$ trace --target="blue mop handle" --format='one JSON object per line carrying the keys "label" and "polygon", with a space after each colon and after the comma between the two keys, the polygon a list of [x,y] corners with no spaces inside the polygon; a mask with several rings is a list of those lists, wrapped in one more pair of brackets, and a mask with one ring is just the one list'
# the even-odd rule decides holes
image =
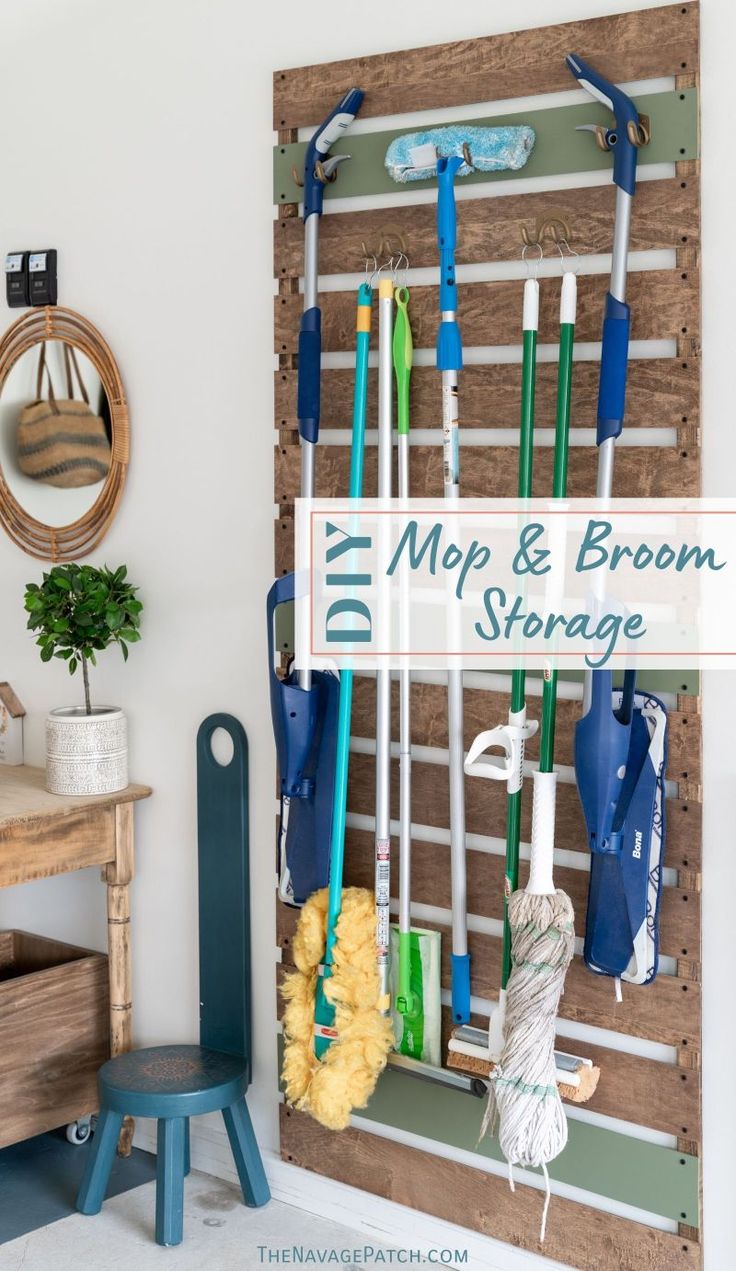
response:
{"label": "blue mop handle", "polygon": [[360,108],[364,97],[363,90],[351,87],[323,121],[310,140],[305,153],[304,182],[304,222],[312,214],[320,215],[323,209],[324,183],[316,173],[316,163],[326,157],[332,146],[342,135],[352,123]]}
{"label": "blue mop handle", "polygon": [[465,161],[461,157],[439,158],[437,164],[438,193],[437,216],[438,241],[440,260],[440,305],[441,319],[438,331],[436,348],[437,368],[441,371],[458,371],[462,369],[462,348],[460,330],[456,319],[457,299],[455,275],[456,213],[454,191],[454,177]]}
{"label": "blue mop handle", "polygon": [[471,992],[470,969],[470,954],[453,954],[451,956],[451,1001],[453,1020],[466,1023],[470,1018],[470,998]]}
{"label": "blue mop handle", "polygon": [[[321,312],[317,304],[305,309],[301,319],[298,346],[298,368],[297,411],[300,435],[304,441],[315,445],[318,441],[320,414],[321,326]],[[364,94],[359,88],[352,88],[346,93],[312,136],[305,153],[304,174],[304,204],[303,217],[305,224],[311,216],[322,215],[325,184],[317,173],[316,164],[327,157],[332,146],[352,123],[362,103]],[[317,261],[313,259],[313,283],[315,299],[317,290]],[[316,257],[316,237],[307,235],[308,240],[313,244]],[[304,266],[308,273],[308,259]],[[305,290],[309,290],[305,276]]]}
{"label": "blue mop handle", "polygon": [[[623,251],[625,256],[628,239],[628,208],[625,216],[626,228],[618,225],[620,200],[627,204],[635,194],[637,156],[643,137],[639,114],[631,98],[576,55],[569,54],[566,59],[567,66],[581,86],[613,113],[616,125],[605,130],[605,142],[613,157],[613,181],[618,188],[616,229],[624,231],[625,241]],[[615,287],[607,294],[604,315],[598,406],[597,444],[617,438],[623,430],[630,322],[630,309],[623,299],[623,291],[617,296]]]}
{"label": "blue mop handle", "polygon": [[582,87],[612,112],[615,118],[615,127],[607,129],[606,142],[613,155],[613,182],[630,196],[634,195],[635,189],[637,154],[638,144],[632,137],[632,132],[637,139],[641,137],[639,113],[633,101],[619,88],[606,79],[582,59],[569,53],[566,58],[567,66]]}
{"label": "blue mop handle", "polygon": [[297,410],[300,436],[307,442],[314,444],[318,441],[320,414],[321,329],[321,310],[316,306],[303,311],[301,320],[298,344],[298,365]]}
{"label": "blue mop handle", "polygon": [[618,300],[609,292],[606,297],[603,326],[597,417],[597,444],[600,445],[609,438],[616,438],[621,434],[624,420],[630,326],[630,306],[624,301]]}

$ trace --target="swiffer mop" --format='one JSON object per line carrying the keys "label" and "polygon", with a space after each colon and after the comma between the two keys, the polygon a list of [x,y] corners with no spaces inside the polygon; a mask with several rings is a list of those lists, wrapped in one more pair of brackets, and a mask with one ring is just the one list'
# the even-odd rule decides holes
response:
{"label": "swiffer mop", "polygon": [[[664,833],[664,778],[667,743],[667,717],[664,705],[654,697],[636,691],[636,672],[626,671],[622,692],[613,692],[611,671],[601,670],[586,675],[583,714],[575,733],[575,770],[592,852],[584,951],[585,962],[592,971],[616,978],[618,996],[620,979],[646,984],[656,976],[658,961],[658,925]],[[569,54],[566,64],[580,84],[614,113],[615,127],[584,126],[595,133],[599,146],[613,153],[613,180],[617,188],[610,287],[606,299],[602,342],[597,425],[598,463],[597,496],[606,499],[612,496],[615,443],[624,423],[630,313],[625,297],[631,209],[634,196],[638,148],[648,140],[647,121],[641,119],[632,100],[578,57]]]}
{"label": "swiffer mop", "polygon": [[[280,775],[279,896],[284,902],[300,906],[313,891],[327,884],[329,876],[329,847],[334,791],[339,683],[331,672],[292,669],[283,680],[276,675],[274,648],[274,620],[276,608],[295,599],[295,577],[291,574],[277,580],[269,592],[267,610],[271,709]],[[304,172],[304,222],[305,232],[304,307],[299,334],[297,407],[301,453],[301,497],[314,497],[314,451],[318,440],[320,409],[321,313],[318,303],[318,238],[325,183],[349,156],[329,154],[330,148],[352,122],[364,98],[361,89],[350,89],[313,135],[306,150]]]}
{"label": "swiffer mop", "polygon": [[[508,723],[478,735],[469,749],[465,765],[467,773],[507,782],[507,823],[502,974],[498,1006],[491,1014],[489,1032],[467,1026],[454,1031],[449,1044],[448,1065],[486,1078],[500,1062],[507,1033],[507,989],[512,968],[512,930],[509,918],[509,896],[518,889],[521,802],[525,741],[537,731],[536,721],[526,721],[525,672],[517,669],[512,675],[512,697]],[[518,491],[521,498],[531,497],[532,475],[536,345],[538,322],[539,284],[533,276],[524,283],[521,423]],[[554,497],[565,495],[573,346],[576,299],[576,278],[572,272],[563,275],[560,311],[560,345],[555,443]],[[599,1073],[587,1059],[555,1051],[555,1078],[562,1096],[574,1102],[588,1101],[596,1087]],[[543,689],[543,714],[548,722],[542,744],[549,746],[554,733],[556,672],[552,672]],[[480,762],[480,755],[490,747],[504,750],[503,763]],[[551,748],[547,758],[551,771]]]}
{"label": "swiffer mop", "polygon": [[[335,803],[330,844],[330,886],[312,895],[302,909],[293,945],[296,970],[285,978],[281,990],[286,1003],[283,1022],[285,1045],[282,1075],[288,1103],[308,1113],[330,1130],[347,1126],[352,1109],[365,1107],[394,1042],[390,1019],[386,1017],[376,957],[375,903],[373,894],[365,889],[342,887],[343,874],[353,672],[345,668],[340,679]],[[362,487],[372,289],[369,283],[362,283],[358,294],[356,367],[350,481],[350,498],[360,498]]]}
{"label": "swiffer mop", "polygon": [[[391,928],[392,976],[395,988],[393,1018],[397,1052],[437,1067],[440,1063],[441,1031],[441,933],[411,926],[411,852],[412,848],[411,769],[411,673],[407,667],[399,671],[400,752],[399,757],[400,790],[399,873],[399,925]],[[408,310],[409,292],[405,286],[395,289],[396,313],[393,338],[393,357],[397,391],[398,469],[399,499],[409,499],[409,391],[413,349]],[[401,578],[401,647],[407,636],[408,580]]]}
{"label": "swiffer mop", "polygon": [[[473,128],[460,124],[449,127],[426,130],[396,138],[388,148],[384,165],[394,180],[402,183],[437,176],[438,186],[437,226],[440,261],[440,324],[437,337],[436,364],[442,375],[442,411],[444,492],[446,498],[459,498],[458,375],[462,367],[462,345],[458,323],[455,272],[456,222],[454,177],[468,175],[475,169],[483,171],[517,170],[525,165],[535,141],[534,131],[526,126],[510,128]],[[467,945],[463,705],[463,682],[461,669],[448,671],[448,709],[452,906],[452,1013],[454,1024],[466,1024],[470,1017],[470,963]]]}

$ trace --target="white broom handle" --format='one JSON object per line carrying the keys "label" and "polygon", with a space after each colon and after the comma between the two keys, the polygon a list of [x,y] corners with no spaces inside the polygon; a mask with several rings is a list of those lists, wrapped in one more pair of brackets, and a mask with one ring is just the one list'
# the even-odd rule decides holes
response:
{"label": "white broom handle", "polygon": [[533,774],[533,802],[530,876],[526,889],[528,895],[553,895],[555,891],[553,876],[553,865],[557,774],[553,772],[541,772],[537,770]]}
{"label": "white broom handle", "polygon": [[[375,833],[375,897],[377,928],[377,955],[381,997],[389,992],[390,947],[390,783],[391,739],[391,672],[380,668],[376,674],[376,810]],[[379,390],[378,413],[378,495],[380,499],[392,498],[392,416],[393,382],[392,337],[394,287],[390,278],[382,278],[379,284]]]}

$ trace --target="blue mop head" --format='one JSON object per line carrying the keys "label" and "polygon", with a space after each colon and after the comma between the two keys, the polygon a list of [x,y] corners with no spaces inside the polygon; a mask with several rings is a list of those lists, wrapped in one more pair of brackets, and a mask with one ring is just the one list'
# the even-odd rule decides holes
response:
{"label": "blue mop head", "polygon": [[457,124],[445,127],[425,130],[401,136],[391,142],[386,153],[385,166],[393,181],[404,183],[430,178],[435,175],[437,158],[465,157],[464,146],[468,151],[473,164],[471,168],[466,162],[458,169],[457,176],[468,176],[473,170],[487,172],[508,170],[515,171],[524,167],[535,144],[535,132],[530,126],[476,127]]}

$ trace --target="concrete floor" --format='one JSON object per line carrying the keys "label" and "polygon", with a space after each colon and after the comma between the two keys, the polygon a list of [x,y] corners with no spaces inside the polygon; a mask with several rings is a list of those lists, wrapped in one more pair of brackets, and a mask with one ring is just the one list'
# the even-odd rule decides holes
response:
{"label": "concrete floor", "polygon": [[[184,1242],[176,1248],[160,1248],[153,1240],[155,1183],[149,1183],[106,1201],[101,1214],[93,1218],[75,1214],[0,1246],[0,1271],[76,1271],[80,1266],[100,1271],[153,1271],[165,1267],[170,1271],[255,1271],[259,1267],[279,1266],[274,1252],[298,1246],[312,1250],[364,1250],[366,1238],[346,1227],[316,1217],[275,1200],[259,1210],[246,1208],[234,1186],[194,1170],[185,1182]],[[344,1271],[357,1271],[356,1262],[333,1260],[326,1265],[340,1265]],[[328,1258],[313,1258],[316,1265]],[[293,1265],[296,1260],[292,1253],[288,1261]],[[366,1271],[363,1257],[360,1271]]]}

